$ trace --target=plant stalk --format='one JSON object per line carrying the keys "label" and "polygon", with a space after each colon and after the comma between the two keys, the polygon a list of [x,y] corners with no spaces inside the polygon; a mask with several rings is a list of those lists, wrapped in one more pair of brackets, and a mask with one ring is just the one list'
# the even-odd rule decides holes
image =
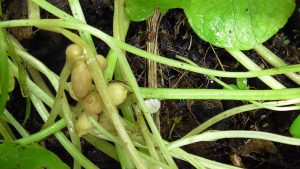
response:
{"label": "plant stalk", "polygon": [[[272,65],[272,66],[277,67],[287,66],[287,65],[282,59],[277,56],[271,51],[263,45],[261,44],[259,44],[254,48],[262,58]],[[297,84],[300,85],[300,76],[298,74],[294,73],[287,73],[286,76]]]}
{"label": "plant stalk", "polygon": [[[258,66],[242,52],[241,51],[237,51],[226,49],[233,57],[245,67],[249,70],[252,71],[262,71],[262,69]],[[263,77],[258,77],[259,79],[271,88],[274,89],[281,89],[286,88],[286,87],[282,85],[282,84],[272,77],[270,76],[261,76]]]}
{"label": "plant stalk", "polygon": [[279,100],[294,99],[299,98],[300,92],[299,88],[280,89],[274,90],[235,90],[213,89],[181,89],[159,88],[145,88],[141,87],[140,89],[142,94],[144,98],[148,99],[152,99],[171,100],[190,99],[205,100],[209,99],[220,100],[246,100],[244,101],[253,100],[259,100],[257,101],[266,100]]}

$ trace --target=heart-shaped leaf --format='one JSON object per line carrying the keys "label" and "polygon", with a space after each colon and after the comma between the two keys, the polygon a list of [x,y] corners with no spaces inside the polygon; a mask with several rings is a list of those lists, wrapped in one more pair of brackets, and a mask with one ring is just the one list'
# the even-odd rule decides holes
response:
{"label": "heart-shaped leaf", "polygon": [[141,21],[146,19],[151,16],[154,10],[158,8],[164,11],[174,8],[183,8],[191,26],[198,36],[214,45],[219,47],[240,50],[246,50],[254,48],[258,44],[263,43],[276,33],[280,28],[284,26],[288,19],[291,15],[295,7],[295,0],[226,0],[228,1],[220,0],[185,0],[187,1],[179,0],[126,0],[126,12],[132,21]]}
{"label": "heart-shaped leaf", "polygon": [[214,45],[219,47],[240,50],[246,50],[254,48],[256,45],[264,42],[276,33],[280,28],[284,26],[288,19],[291,15],[295,7],[295,3],[294,0],[220,0],[191,0],[191,4],[184,8],[185,13],[191,26],[198,35],[204,40],[209,42]]}

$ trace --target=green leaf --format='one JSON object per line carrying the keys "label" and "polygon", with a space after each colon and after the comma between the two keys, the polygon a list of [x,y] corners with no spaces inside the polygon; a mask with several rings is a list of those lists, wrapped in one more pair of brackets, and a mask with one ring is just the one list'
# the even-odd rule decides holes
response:
{"label": "green leaf", "polygon": [[165,12],[170,9],[177,8],[183,8],[189,5],[189,1],[191,0],[126,0],[125,8],[125,12],[128,14],[129,18],[133,21],[141,21],[145,20],[150,17],[157,8],[160,9],[161,12]]}
{"label": "green leaf", "polygon": [[237,78],[236,81],[236,83],[239,89],[248,89],[249,87],[248,88],[247,78]]}
{"label": "green leaf", "polygon": [[155,9],[155,5],[154,0],[126,0],[125,8],[125,12],[126,12],[130,19],[130,20],[135,21],[141,21],[145,20],[150,17],[153,13]]}
{"label": "green leaf", "polygon": [[293,122],[290,127],[290,133],[293,137],[298,138],[300,138],[300,115],[297,116],[297,117]]}
{"label": "green leaf", "polygon": [[256,45],[264,42],[277,32],[280,28],[284,26],[288,19],[292,14],[295,7],[295,0],[225,0],[191,0],[190,6],[185,7],[184,10],[191,26],[198,35],[204,40],[209,42],[214,45],[219,47],[240,50],[246,50],[254,48]]}
{"label": "green leaf", "polygon": [[43,168],[48,169],[69,169],[69,167],[64,163],[53,153],[52,152],[45,149],[39,147],[29,146],[22,146],[16,143],[10,142],[5,142],[2,144],[0,144],[0,168],[11,169],[39,169]]}

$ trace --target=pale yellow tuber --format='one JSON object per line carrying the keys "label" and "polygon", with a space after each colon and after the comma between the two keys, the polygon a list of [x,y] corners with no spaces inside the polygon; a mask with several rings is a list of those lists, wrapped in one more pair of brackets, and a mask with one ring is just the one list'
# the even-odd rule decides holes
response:
{"label": "pale yellow tuber", "polygon": [[83,100],[83,106],[84,112],[85,112],[92,115],[95,114],[100,114],[98,113],[102,112],[104,106],[103,105],[102,99],[101,99],[100,95],[96,92],[90,92]]}
{"label": "pale yellow tuber", "polygon": [[99,54],[96,55],[96,56],[98,64],[101,70],[104,71],[108,66],[108,65],[107,61],[105,57]]}
{"label": "pale yellow tuber", "polygon": [[103,113],[99,115],[99,124],[106,130],[111,133],[117,132],[116,131],[113,124],[112,123],[107,114],[108,113]]}
{"label": "pale yellow tuber", "polygon": [[[79,115],[77,120],[75,124],[75,129],[78,136],[80,137],[86,134],[92,130],[93,126],[90,122],[88,118],[89,115],[85,114],[87,113],[83,113]],[[97,115],[92,115],[94,116],[90,116],[93,117],[96,121],[98,117]]]}
{"label": "pale yellow tuber", "polygon": [[87,65],[84,61],[77,61],[72,69],[71,78],[71,83],[72,89],[76,98],[81,99],[85,97],[88,93],[92,84],[92,78]]}
{"label": "pale yellow tuber", "polygon": [[118,105],[122,104],[125,100],[127,96],[128,92],[127,88],[126,88],[124,83],[120,82],[112,82],[108,84],[108,87],[109,93],[112,99],[112,101],[114,105]]}
{"label": "pale yellow tuber", "polygon": [[72,44],[68,46],[66,50],[66,58],[67,62],[72,63],[73,63],[79,59],[82,58],[83,54],[83,48],[76,44]]}

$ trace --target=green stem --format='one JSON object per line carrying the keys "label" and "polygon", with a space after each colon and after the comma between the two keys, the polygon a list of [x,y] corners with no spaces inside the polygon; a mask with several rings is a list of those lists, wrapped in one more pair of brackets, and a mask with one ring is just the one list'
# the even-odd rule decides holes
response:
{"label": "green stem", "polygon": [[122,169],[134,169],[136,168],[130,157],[130,155],[129,157],[127,151],[123,146],[119,145],[115,145],[116,153],[117,151],[118,156],[121,166]]}
{"label": "green stem", "polygon": [[[262,69],[258,66],[242,52],[241,51],[237,51],[226,49],[233,57],[245,67],[249,70],[254,71],[262,71]],[[271,88],[274,89],[282,89],[286,87],[282,85],[282,84],[272,77],[270,76],[266,76],[262,77],[258,77],[258,78]]]}
{"label": "green stem", "polygon": [[166,164],[156,160],[152,158],[146,154],[145,154],[141,152],[140,153],[141,157],[144,158],[144,159],[148,166],[151,166],[152,168],[167,169],[175,169],[167,165]]}
{"label": "green stem", "polygon": [[44,0],[30,0],[42,8],[61,19],[72,21],[81,21],[77,19],[76,19],[72,16],[65,12],[61,10],[55,6]]}
{"label": "green stem", "polygon": [[233,131],[229,130],[230,131],[210,131],[197,135],[184,138],[181,139],[173,142],[167,145],[168,149],[169,150],[194,143],[196,142],[205,141],[215,141],[220,139],[229,138],[249,138],[266,140],[285,144],[300,146],[300,139],[292,138],[266,132],[256,131],[249,131],[237,130]]}
{"label": "green stem", "polygon": [[16,119],[6,110],[4,111],[4,115],[7,120],[18,132],[22,137],[26,137],[30,135],[29,134]]}
{"label": "green stem", "polygon": [[5,140],[9,141],[13,141],[14,139],[14,137],[12,136],[10,131],[8,129],[6,124],[5,126],[5,121],[1,120],[0,121],[0,133],[4,139]]}
{"label": "green stem", "polygon": [[[125,15],[124,10],[124,0],[120,1],[115,1],[114,6],[115,4],[114,16],[113,23],[114,21],[113,28],[113,36],[117,39],[124,42],[126,37],[127,32],[129,27],[130,22],[129,18]],[[117,56],[115,52],[111,49],[108,54],[106,60],[107,58],[108,64],[108,68],[105,70],[104,75],[106,81],[108,81],[112,80],[113,74],[116,66],[117,60]]]}
{"label": "green stem", "polygon": [[163,100],[172,99],[172,100],[177,99],[177,100],[184,99],[198,99],[205,100],[209,99],[220,100],[246,100],[244,101],[251,100],[282,100],[299,98],[300,92],[299,88],[280,89],[274,90],[235,90],[213,89],[180,89],[160,88],[140,88],[143,97],[149,99],[154,98]]}
{"label": "green stem", "polygon": [[[192,165],[197,169],[206,169],[205,167],[202,163],[195,159],[190,157],[186,152],[175,151],[171,153],[174,157],[184,161],[186,161],[190,163]],[[212,167],[215,169],[216,166]]]}
{"label": "green stem", "polygon": [[133,102],[133,100],[131,98],[132,95],[131,95],[127,96],[127,97],[125,101],[120,107],[121,111],[122,111],[122,115],[124,118],[125,119],[130,122],[133,123],[136,121],[134,114],[133,108],[131,106]]}
{"label": "green stem", "polygon": [[55,97],[53,107],[52,105],[49,117],[45,123],[43,127],[47,127],[50,125],[52,125],[57,117],[58,113],[64,108],[62,101],[64,94],[65,84],[71,72],[71,65],[68,63],[66,63],[62,70],[60,75],[59,84],[56,96]]}
{"label": "green stem", "polygon": [[135,115],[136,113],[137,118],[137,122],[138,124],[144,139],[148,148],[148,150],[153,158],[157,160],[160,160],[158,155],[155,149],[155,147],[150,137],[150,134],[148,128],[147,130],[147,125],[144,120],[143,115],[139,108],[137,107],[139,106],[134,105]]}
{"label": "green stem", "polygon": [[40,19],[40,10],[39,6],[32,2],[32,0],[28,0],[27,2],[28,10],[28,18],[31,19]]}
{"label": "green stem", "polygon": [[[199,163],[207,168],[212,169],[241,169],[241,168],[233,166],[232,166],[225,164],[210,160],[206,159],[202,157],[191,154],[190,154],[179,148],[174,148],[176,149],[171,150],[172,155],[177,158],[183,160],[190,162],[189,160],[192,159]],[[183,158],[184,157],[186,158]]]}
{"label": "green stem", "polygon": [[[282,59],[277,56],[271,51],[267,48],[261,44],[259,44],[254,48],[262,58],[272,65],[272,66],[277,67],[287,66],[287,65]],[[297,84],[300,85],[300,76],[298,74],[294,73],[287,73],[285,75]]]}
{"label": "green stem", "polygon": [[[67,0],[69,1],[69,5],[71,9],[73,16],[77,19],[83,22],[83,23],[87,23],[86,22],[80,3],[79,0]],[[92,50],[95,55],[97,53],[95,47],[92,37],[89,33],[84,31],[79,31],[80,35],[82,38],[88,45]]]}
{"label": "green stem", "polygon": [[45,93],[53,98],[54,98],[54,97],[47,85],[42,76],[40,72],[32,66],[29,63],[27,66],[28,73],[29,71],[30,76],[35,83],[44,91],[45,91]]}
{"label": "green stem", "polygon": [[16,141],[19,143],[23,145],[26,145],[31,144],[35,142],[37,142],[53,134],[58,132],[66,126],[66,124],[65,119],[62,119],[57,122],[38,132],[28,136],[22,138]]}

